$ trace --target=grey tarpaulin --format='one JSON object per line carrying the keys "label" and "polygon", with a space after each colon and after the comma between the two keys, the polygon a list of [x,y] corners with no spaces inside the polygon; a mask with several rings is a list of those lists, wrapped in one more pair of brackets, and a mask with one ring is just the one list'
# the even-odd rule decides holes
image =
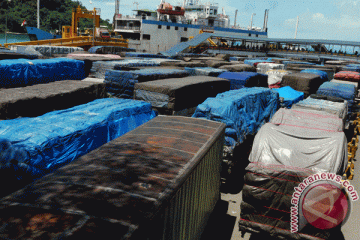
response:
{"label": "grey tarpaulin", "polygon": [[218,68],[221,69],[222,69],[233,72],[256,72],[256,68],[254,66],[246,64],[235,64],[231,65],[225,65]]}
{"label": "grey tarpaulin", "polygon": [[274,115],[271,119],[270,122],[276,125],[288,126],[292,126],[301,128],[318,130],[331,131],[343,131],[343,126],[342,119],[329,113],[325,112],[307,109],[290,109],[280,108]]}
{"label": "grey tarpaulin", "polygon": [[[320,127],[317,125],[306,127],[302,122],[290,126],[283,124],[277,125],[270,123],[265,124],[260,130],[255,137],[252,150],[249,159],[250,162],[260,162],[266,164],[270,164],[290,166],[294,166],[311,169],[318,171],[332,172],[340,175],[344,173],[347,161],[347,140],[343,131],[336,131],[330,128],[326,129],[327,125]],[[318,125],[318,121],[313,120]]]}
{"label": "grey tarpaulin", "polygon": [[106,98],[106,93],[105,84],[98,82],[91,82],[67,80],[38,84],[30,86],[16,88],[0,89],[0,119],[11,119],[19,117],[34,117],[56,110],[64,109],[87,103],[99,98]]}
{"label": "grey tarpaulin", "polygon": [[346,101],[342,102],[335,102],[327,100],[319,99],[308,97],[308,98],[293,105],[292,108],[295,109],[309,109],[318,110],[326,112],[331,113],[345,120],[348,112],[348,104]]}
{"label": "grey tarpaulin", "polygon": [[[191,76],[193,77],[177,78],[173,78],[140,83],[135,83],[135,99],[152,102],[153,107],[157,107],[159,102],[164,108],[172,111],[176,111],[189,108],[194,107],[201,103],[209,97],[214,97],[219,93],[227,91],[230,89],[230,84],[228,80],[214,77],[204,76]],[[145,96],[149,96],[150,93],[151,98]],[[165,105],[164,104],[164,99],[166,100]]]}
{"label": "grey tarpaulin", "polygon": [[331,115],[317,111],[304,110],[300,112],[292,109],[280,109],[274,116],[271,121],[263,126],[255,137],[252,150],[249,159],[250,163],[246,168],[242,198],[239,226],[240,231],[261,232],[267,232],[274,236],[283,239],[305,239],[309,240],[322,239],[327,239],[339,229],[322,230],[314,228],[309,223],[297,233],[291,233],[290,215],[292,204],[292,195],[295,188],[307,177],[316,173],[328,173],[340,175],[344,173],[347,162],[347,142],[344,132],[340,131],[341,120]]}

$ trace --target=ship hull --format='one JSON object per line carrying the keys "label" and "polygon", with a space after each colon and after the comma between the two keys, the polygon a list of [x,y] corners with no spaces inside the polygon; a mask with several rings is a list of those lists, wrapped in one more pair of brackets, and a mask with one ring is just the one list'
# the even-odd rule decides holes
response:
{"label": "ship hull", "polygon": [[123,36],[129,39],[129,47],[137,50],[138,51],[144,51],[152,53],[157,53],[169,50],[172,47],[181,42],[187,41],[199,34],[200,34],[200,30],[209,29],[216,33],[230,34],[238,37],[247,36],[263,38],[267,38],[267,32],[261,31],[248,30],[231,28],[217,27],[210,27],[202,25],[186,24],[168,22],[143,19],[138,19],[139,23],[137,27],[119,28],[115,25],[114,31]]}

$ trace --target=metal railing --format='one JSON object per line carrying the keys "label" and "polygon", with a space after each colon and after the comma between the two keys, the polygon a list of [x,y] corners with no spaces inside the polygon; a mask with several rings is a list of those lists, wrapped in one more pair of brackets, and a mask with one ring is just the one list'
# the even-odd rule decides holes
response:
{"label": "metal railing", "polygon": [[203,25],[202,24],[201,29],[203,32],[214,32],[214,27],[211,27]]}
{"label": "metal railing", "polygon": [[140,27],[132,27],[122,26],[118,26],[114,29],[117,30],[135,30],[139,31],[140,29]]}
{"label": "metal railing", "polygon": [[33,41],[21,42],[4,44],[5,48],[6,47],[13,45],[60,45],[77,42],[90,42],[92,39],[92,37],[86,36],[82,36],[80,37],[76,37],[64,39],[63,38],[57,39],[53,39],[43,40]]}
{"label": "metal railing", "polygon": [[[82,45],[92,44],[93,40],[93,36],[80,36],[82,37],[77,37],[62,39],[64,38],[56,39],[41,40],[35,41],[21,42],[4,44],[5,47],[8,48],[13,45],[19,45],[23,46],[30,45],[39,45],[60,46],[67,46],[71,45],[76,46],[84,46]],[[127,47],[128,43],[127,44],[128,40],[124,39],[116,39],[112,38],[108,40],[107,39],[95,38],[95,42],[108,43],[105,45],[113,44],[117,45],[121,45],[125,47]]]}

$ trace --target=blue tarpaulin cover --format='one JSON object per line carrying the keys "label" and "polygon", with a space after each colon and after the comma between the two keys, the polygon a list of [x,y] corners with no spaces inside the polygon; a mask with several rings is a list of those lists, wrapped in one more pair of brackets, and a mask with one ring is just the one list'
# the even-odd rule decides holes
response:
{"label": "blue tarpaulin cover", "polygon": [[293,89],[289,86],[285,86],[285,87],[274,89],[273,90],[278,92],[279,93],[279,97],[283,97],[284,99],[283,105],[287,108],[291,108],[292,105],[304,99],[304,93],[302,92],[297,91]]}
{"label": "blue tarpaulin cover", "polygon": [[211,67],[185,67],[185,70],[189,72],[190,75],[204,75],[217,77],[218,76],[222,73],[228,71],[224,69],[220,69]]}
{"label": "blue tarpaulin cover", "polygon": [[234,147],[238,143],[242,143],[248,134],[256,134],[262,125],[270,120],[273,115],[279,108],[279,93],[269,89],[257,87],[252,88],[244,88],[236,90],[232,90],[219,94],[214,98],[209,98],[197,107],[195,112],[192,117],[201,118],[222,122],[226,124],[225,139],[225,143],[227,146]]}
{"label": "blue tarpaulin cover", "polygon": [[351,108],[354,102],[354,101],[356,94],[356,86],[350,84],[331,82],[324,82],[319,88],[316,93],[319,94],[329,96],[338,97],[348,101],[349,107],[349,111],[351,111]]}
{"label": "blue tarpaulin cover", "polygon": [[310,73],[319,75],[321,79],[325,80],[323,81],[328,81],[328,74],[324,71],[319,70],[315,69],[307,69],[300,71],[303,73]]}
{"label": "blue tarpaulin cover", "polygon": [[7,60],[0,60],[0,87],[18,87],[63,80],[81,80],[85,78],[84,62],[82,61],[65,58],[56,58],[52,59],[41,59],[29,60],[25,59]]}
{"label": "blue tarpaulin cover", "polygon": [[123,98],[133,98],[134,91],[134,87],[135,83],[155,80],[167,78],[176,78],[185,77],[189,75],[188,71],[177,69],[160,69],[149,68],[131,71],[111,70],[106,71],[105,77],[106,89],[108,93],[115,96]]}
{"label": "blue tarpaulin cover", "polygon": [[267,84],[268,76],[266,75],[253,72],[223,72],[225,73],[221,73],[218,77],[220,78],[227,79],[230,81],[230,89],[232,90],[239,89],[245,87],[268,87],[268,82]]}
{"label": "blue tarpaulin cover", "polygon": [[51,112],[35,118],[22,118],[0,121],[0,135],[2,140],[0,143],[0,148],[4,148],[0,152],[0,171],[11,169],[15,169],[13,178],[22,179],[22,174],[26,173],[30,181],[45,175],[112,140],[120,136],[155,117],[155,113],[153,112],[149,103],[134,100],[107,98],[96,100],[87,104],[77,106],[69,109]]}
{"label": "blue tarpaulin cover", "polygon": [[360,72],[360,64],[351,64],[347,65],[343,67],[342,66],[342,71],[349,71]]}
{"label": "blue tarpaulin cover", "polygon": [[154,60],[150,59],[124,59],[126,60],[116,61],[98,61],[94,62],[91,69],[91,73],[97,78],[99,78],[104,79],[107,70],[124,70],[124,68],[145,67],[156,66],[160,66],[160,63]]}
{"label": "blue tarpaulin cover", "polygon": [[244,57],[233,57],[235,56],[231,57],[230,56],[229,61],[239,61],[244,59]]}

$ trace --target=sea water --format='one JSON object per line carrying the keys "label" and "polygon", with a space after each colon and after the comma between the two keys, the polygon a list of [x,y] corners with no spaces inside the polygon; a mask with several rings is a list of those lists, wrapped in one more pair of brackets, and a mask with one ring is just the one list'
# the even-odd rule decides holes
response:
{"label": "sea water", "polygon": [[5,35],[4,33],[0,33],[0,44],[4,45],[6,43],[4,42],[10,43],[23,42],[30,41],[28,34],[17,34],[7,33],[7,41],[5,41]]}

